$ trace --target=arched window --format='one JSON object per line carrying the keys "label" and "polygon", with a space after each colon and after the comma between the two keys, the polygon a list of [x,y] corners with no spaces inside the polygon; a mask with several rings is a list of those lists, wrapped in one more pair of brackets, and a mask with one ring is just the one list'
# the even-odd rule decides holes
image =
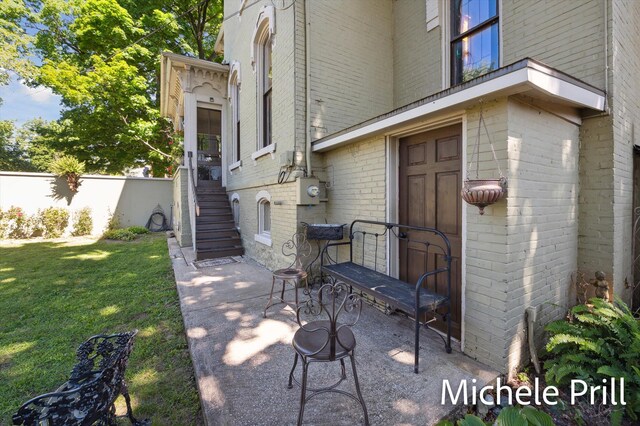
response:
{"label": "arched window", "polygon": [[237,193],[233,193],[231,197],[231,201],[232,211],[235,227],[239,230],[240,230],[240,209],[239,196]]}
{"label": "arched window", "polygon": [[252,52],[252,64],[256,73],[257,85],[257,128],[258,139],[257,150],[270,146],[273,142],[272,131],[272,48],[275,29],[274,10],[273,6],[268,5],[263,7],[258,17],[253,39]]}
{"label": "arched window", "polygon": [[270,246],[272,245],[271,236],[271,197],[269,193],[263,190],[258,192],[256,196],[258,211],[257,210],[258,218],[258,225],[257,234],[255,234],[255,240],[263,244]]}

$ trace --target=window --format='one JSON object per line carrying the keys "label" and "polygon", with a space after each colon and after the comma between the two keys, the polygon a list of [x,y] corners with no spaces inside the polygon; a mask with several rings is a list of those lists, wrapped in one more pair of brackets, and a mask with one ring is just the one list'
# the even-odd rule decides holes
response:
{"label": "window", "polygon": [[456,85],[475,78],[499,67],[499,21],[498,0],[451,0],[452,31],[451,40],[451,84]]}
{"label": "window", "polygon": [[231,197],[232,215],[233,213],[234,224],[237,229],[240,230],[240,209],[239,196],[237,193],[233,193]]}
{"label": "window", "polygon": [[261,134],[260,143],[258,148],[263,148],[271,145],[272,141],[272,60],[271,37],[265,30],[266,37],[261,43],[260,47],[258,64],[259,92],[260,99],[258,103],[261,111],[259,110]]}
{"label": "window", "polygon": [[229,91],[232,121],[231,137],[231,158],[232,168],[240,167],[241,154],[240,111],[240,76],[239,63],[234,62],[231,68],[231,72],[229,80]]}
{"label": "window", "polygon": [[272,108],[272,48],[275,42],[275,8],[271,5],[264,5],[258,15],[252,40],[251,63],[256,76],[256,83],[257,93],[256,98],[257,136],[256,151],[251,155],[254,161],[259,157],[275,152],[275,143],[273,143]]}
{"label": "window", "polygon": [[256,196],[258,211],[258,226],[257,233],[254,237],[255,241],[270,246],[272,245],[271,238],[271,203],[270,205],[271,197],[267,191],[261,190]]}

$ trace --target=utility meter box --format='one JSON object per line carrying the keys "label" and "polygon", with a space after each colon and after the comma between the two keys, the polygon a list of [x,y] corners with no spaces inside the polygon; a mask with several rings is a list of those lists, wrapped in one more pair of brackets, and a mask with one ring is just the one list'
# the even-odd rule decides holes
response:
{"label": "utility meter box", "polygon": [[296,199],[297,205],[316,205],[320,203],[320,186],[319,179],[315,178],[303,177],[299,177],[296,182]]}

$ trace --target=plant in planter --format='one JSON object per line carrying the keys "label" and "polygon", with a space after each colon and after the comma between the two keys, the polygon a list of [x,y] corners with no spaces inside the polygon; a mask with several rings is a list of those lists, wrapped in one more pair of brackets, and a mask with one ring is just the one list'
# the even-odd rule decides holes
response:
{"label": "plant in planter", "polygon": [[80,177],[85,171],[85,164],[74,157],[69,155],[65,155],[55,159],[51,164],[50,171],[55,175],[66,178],[69,188],[73,192],[77,192],[80,184]]}

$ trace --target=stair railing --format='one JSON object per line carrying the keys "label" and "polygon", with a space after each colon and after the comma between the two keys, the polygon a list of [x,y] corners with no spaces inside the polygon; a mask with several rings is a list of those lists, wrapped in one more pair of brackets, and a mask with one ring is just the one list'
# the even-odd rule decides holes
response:
{"label": "stair railing", "polygon": [[196,216],[200,216],[200,208],[197,196],[195,181],[194,168],[193,169],[192,158],[193,154],[190,150],[188,153],[188,167],[190,176],[191,187],[193,195]]}

